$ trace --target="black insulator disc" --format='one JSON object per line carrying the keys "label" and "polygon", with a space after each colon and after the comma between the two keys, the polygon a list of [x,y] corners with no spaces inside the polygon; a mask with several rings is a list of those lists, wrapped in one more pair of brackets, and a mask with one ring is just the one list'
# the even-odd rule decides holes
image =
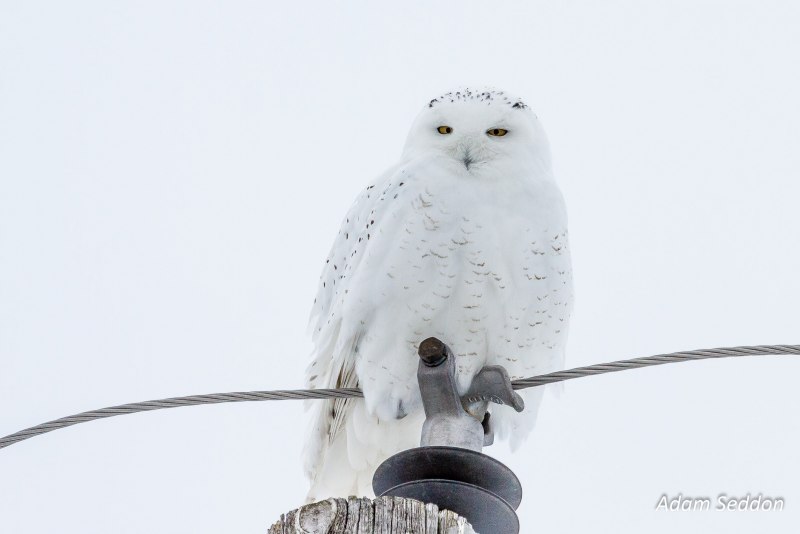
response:
{"label": "black insulator disc", "polygon": [[383,495],[393,496],[416,499],[424,503],[435,503],[441,509],[446,509],[456,513],[465,518],[472,526],[475,531],[482,534],[519,534],[519,521],[513,508],[504,500],[498,496],[480,487],[471,484],[450,480],[428,479],[404,483],[388,489]]}
{"label": "black insulator disc", "polygon": [[376,495],[381,495],[390,489],[406,483],[434,479],[453,481],[474,485],[498,496],[514,510],[519,506],[522,496],[522,487],[516,475],[507,467],[496,459],[479,452],[461,448],[442,446],[428,446],[415,448],[403,451],[391,457],[379,466],[373,478],[373,489]]}

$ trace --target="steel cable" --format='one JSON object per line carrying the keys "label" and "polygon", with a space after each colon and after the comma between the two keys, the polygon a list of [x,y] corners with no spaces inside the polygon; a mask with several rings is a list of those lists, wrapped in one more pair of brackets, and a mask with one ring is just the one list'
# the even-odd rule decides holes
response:
{"label": "steel cable", "polygon": [[[41,434],[85,422],[114,416],[161,409],[207,404],[214,404],[234,402],[347,398],[359,398],[364,396],[359,388],[341,388],[335,389],[288,390],[236,392],[186,396],[119,405],[80,413],[37,425],[0,438],[0,449]],[[512,381],[513,388],[517,390],[589,376],[659,365],[689,361],[746,356],[787,355],[800,355],[800,345],[761,345],[708,349],[680,352],[636,358],[592,365]]]}

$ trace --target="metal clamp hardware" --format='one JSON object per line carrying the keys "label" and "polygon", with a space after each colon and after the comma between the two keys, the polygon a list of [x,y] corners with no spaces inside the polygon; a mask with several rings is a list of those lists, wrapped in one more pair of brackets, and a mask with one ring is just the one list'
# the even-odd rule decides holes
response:
{"label": "metal clamp hardware", "polygon": [[519,522],[515,511],[521,502],[522,486],[512,471],[500,462],[481,452],[483,446],[491,444],[493,437],[488,409],[489,402],[508,405],[520,412],[524,406],[522,399],[513,389],[507,372],[500,366],[485,367],[477,374],[463,398],[457,392],[455,358],[447,346],[437,338],[428,338],[419,345],[418,380],[426,417],[421,436],[421,446],[400,452],[383,462],[376,471],[373,480],[374,494],[413,498],[455,512],[468,520],[476,532],[483,534],[519,534]]}
{"label": "metal clamp hardware", "polygon": [[422,432],[421,446],[451,446],[464,448],[480,452],[483,446],[493,444],[493,435],[488,408],[489,402],[511,406],[518,412],[524,408],[523,398],[512,389],[511,379],[505,369],[499,366],[485,366],[474,378],[466,394],[461,398],[458,393],[455,372],[455,359],[449,348],[437,338],[428,338],[421,343],[419,349],[420,362],[417,375],[426,417]]}

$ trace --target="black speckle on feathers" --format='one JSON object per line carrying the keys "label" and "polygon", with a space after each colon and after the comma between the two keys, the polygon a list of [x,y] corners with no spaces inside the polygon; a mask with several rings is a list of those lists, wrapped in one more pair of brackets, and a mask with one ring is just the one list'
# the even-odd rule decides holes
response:
{"label": "black speckle on feathers", "polygon": [[433,99],[427,104],[430,109],[436,104],[445,101],[453,102],[460,101],[477,101],[486,103],[487,105],[491,105],[495,99],[503,98],[503,103],[509,104],[512,108],[519,109],[525,109],[529,107],[520,100],[518,100],[512,104],[503,91],[484,91],[477,93],[473,93],[469,88],[462,91],[450,92]]}

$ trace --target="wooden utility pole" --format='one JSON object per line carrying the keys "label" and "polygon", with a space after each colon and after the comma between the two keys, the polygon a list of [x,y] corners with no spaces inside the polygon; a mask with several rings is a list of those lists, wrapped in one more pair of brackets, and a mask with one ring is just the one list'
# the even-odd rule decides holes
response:
{"label": "wooden utility pole", "polygon": [[435,504],[425,504],[417,500],[399,497],[380,497],[373,499],[351,497],[347,499],[334,498],[307,505],[283,515],[269,530],[267,534],[476,534],[466,519],[446,510],[439,510]]}

